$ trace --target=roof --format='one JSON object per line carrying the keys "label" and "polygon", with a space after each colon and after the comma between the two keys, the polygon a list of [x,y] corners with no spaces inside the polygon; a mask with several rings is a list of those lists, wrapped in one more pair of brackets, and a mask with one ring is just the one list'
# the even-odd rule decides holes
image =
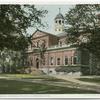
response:
{"label": "roof", "polygon": [[97,13],[97,18],[100,19],[100,12],[98,15]]}
{"label": "roof", "polygon": [[54,18],[57,19],[64,19],[63,15],[61,13],[57,14],[58,15]]}
{"label": "roof", "polygon": [[56,37],[62,37],[68,35],[66,34],[68,33],[64,32],[56,35],[58,36]]}
{"label": "roof", "polygon": [[32,37],[37,31],[47,34],[45,35],[50,35],[55,37],[59,37],[58,38],[67,36],[67,33],[65,32],[61,33],[54,35],[56,34],[49,33],[38,29],[30,36]]}
{"label": "roof", "polygon": [[38,31],[46,34],[49,35],[57,37],[58,36],[53,34],[43,31],[42,31],[38,29],[31,35],[31,37]]}

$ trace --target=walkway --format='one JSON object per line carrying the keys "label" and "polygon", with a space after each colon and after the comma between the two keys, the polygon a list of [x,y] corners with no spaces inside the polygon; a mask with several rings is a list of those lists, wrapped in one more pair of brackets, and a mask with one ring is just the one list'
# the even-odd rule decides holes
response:
{"label": "walkway", "polygon": [[94,78],[90,76],[74,76],[62,75],[53,75],[53,77],[55,77],[59,79],[63,79],[68,81],[81,84],[85,85],[96,86],[100,86],[100,84],[96,83],[84,82],[77,79],[80,78]]}
{"label": "walkway", "polygon": [[78,85],[84,87],[84,86],[88,88],[86,89],[92,89],[97,91],[100,92],[100,84],[97,83],[85,82],[78,80],[78,78],[96,78],[94,77],[98,78],[96,77],[100,78],[100,76],[75,76],[61,75],[53,75],[53,77],[55,77],[59,79],[63,79],[67,81],[71,82],[75,85],[76,83],[76,87]]}

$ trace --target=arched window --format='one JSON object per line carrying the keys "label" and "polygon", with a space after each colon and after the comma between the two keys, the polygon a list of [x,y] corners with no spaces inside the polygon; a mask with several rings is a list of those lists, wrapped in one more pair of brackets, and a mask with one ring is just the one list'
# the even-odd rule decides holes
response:
{"label": "arched window", "polygon": [[60,65],[60,58],[57,58],[57,65]]}
{"label": "arched window", "polygon": [[51,57],[50,60],[51,65],[53,65],[53,57]]}
{"label": "arched window", "polygon": [[65,57],[65,65],[68,65],[68,57]]}
{"label": "arched window", "polygon": [[54,22],[57,23],[57,21]]}
{"label": "arched window", "polygon": [[61,24],[61,20],[59,20],[59,24]]}
{"label": "arched window", "polygon": [[62,46],[62,41],[59,41],[59,46]]}

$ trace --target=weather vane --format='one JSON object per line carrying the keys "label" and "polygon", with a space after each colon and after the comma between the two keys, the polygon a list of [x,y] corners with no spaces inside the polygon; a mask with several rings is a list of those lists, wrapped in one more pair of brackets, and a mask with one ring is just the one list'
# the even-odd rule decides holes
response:
{"label": "weather vane", "polygon": [[59,14],[61,12],[61,8],[59,8]]}

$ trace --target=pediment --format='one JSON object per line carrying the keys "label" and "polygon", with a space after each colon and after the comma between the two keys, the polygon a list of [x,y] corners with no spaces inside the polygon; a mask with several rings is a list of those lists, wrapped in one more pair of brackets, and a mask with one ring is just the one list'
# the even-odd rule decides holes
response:
{"label": "pediment", "polygon": [[47,34],[41,31],[37,30],[34,34],[33,32],[32,38],[36,38],[41,37],[46,35]]}

